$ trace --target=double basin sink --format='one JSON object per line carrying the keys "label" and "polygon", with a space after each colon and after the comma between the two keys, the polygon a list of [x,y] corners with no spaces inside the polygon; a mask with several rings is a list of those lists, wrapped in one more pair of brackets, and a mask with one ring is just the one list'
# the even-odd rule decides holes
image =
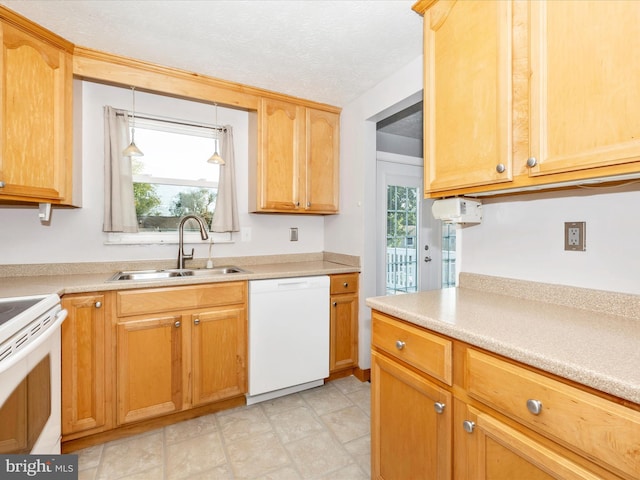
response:
{"label": "double basin sink", "polygon": [[223,266],[206,269],[172,269],[152,270],[124,271],[118,272],[108,279],[108,281],[132,281],[155,280],[160,280],[172,278],[195,277],[211,277],[242,273],[249,273],[245,270],[235,266]]}

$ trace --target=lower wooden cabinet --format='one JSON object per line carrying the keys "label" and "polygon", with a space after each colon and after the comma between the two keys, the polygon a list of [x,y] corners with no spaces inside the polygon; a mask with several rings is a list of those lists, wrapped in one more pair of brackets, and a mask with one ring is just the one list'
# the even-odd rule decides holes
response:
{"label": "lower wooden cabinet", "polygon": [[231,282],[216,284],[126,291],[116,293],[117,369],[117,424],[123,425],[177,412],[246,393],[247,385],[246,365],[247,323],[246,282]]}
{"label": "lower wooden cabinet", "polygon": [[384,314],[374,311],[372,317],[372,477],[385,480],[415,478],[471,480],[541,480],[554,479],[573,480],[618,479],[635,480],[640,478],[640,406],[575,384]]}
{"label": "lower wooden cabinet", "polygon": [[372,456],[372,478],[389,480],[420,479],[446,480],[451,478],[451,394],[428,380],[426,377],[400,365],[383,355],[373,352],[371,368],[372,428],[371,434]]}
{"label": "lower wooden cabinet", "polygon": [[358,367],[358,310],[359,306],[358,287],[358,272],[357,273],[331,275],[330,300],[331,304],[330,311],[330,374]]}
{"label": "lower wooden cabinet", "polygon": [[111,341],[108,308],[104,293],[89,294],[65,295],[62,299],[62,307],[68,311],[68,316],[62,324],[62,428],[63,440],[99,432],[112,427],[111,398],[113,394],[111,378]]}
{"label": "lower wooden cabinet", "polygon": [[463,419],[457,427],[460,434],[457,438],[456,445],[460,451],[464,449],[466,464],[459,464],[458,478],[481,480],[511,480],[515,479],[540,480],[562,479],[567,480],[595,480],[603,477],[572,461],[559,451],[544,445],[522,431],[508,425],[490,414],[476,409],[463,403],[456,403],[456,408],[461,409]]}

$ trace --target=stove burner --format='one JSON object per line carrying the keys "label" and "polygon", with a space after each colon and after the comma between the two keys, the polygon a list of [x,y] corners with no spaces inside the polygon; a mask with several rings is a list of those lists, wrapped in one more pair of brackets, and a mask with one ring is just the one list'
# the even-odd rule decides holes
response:
{"label": "stove burner", "polygon": [[11,320],[21,313],[39,302],[43,298],[30,298],[21,300],[11,299],[4,301],[0,299],[0,325],[1,325]]}

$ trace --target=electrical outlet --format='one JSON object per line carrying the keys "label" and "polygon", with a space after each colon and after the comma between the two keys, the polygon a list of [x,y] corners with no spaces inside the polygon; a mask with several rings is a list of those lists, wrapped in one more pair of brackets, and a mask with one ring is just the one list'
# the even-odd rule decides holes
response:
{"label": "electrical outlet", "polygon": [[298,228],[296,227],[291,227],[290,230],[290,241],[298,241]]}
{"label": "electrical outlet", "polygon": [[565,222],[565,250],[570,251],[586,251],[586,222]]}

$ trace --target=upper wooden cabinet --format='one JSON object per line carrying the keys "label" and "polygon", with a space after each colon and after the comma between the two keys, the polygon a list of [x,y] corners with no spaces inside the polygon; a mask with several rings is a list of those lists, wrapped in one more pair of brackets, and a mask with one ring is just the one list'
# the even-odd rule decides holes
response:
{"label": "upper wooden cabinet", "polygon": [[339,176],[339,114],[332,111],[324,111],[284,101],[262,98],[257,116],[258,124],[258,149],[255,162],[250,173],[252,180],[250,190],[250,208],[256,212],[329,214],[338,212]]}
{"label": "upper wooden cabinet", "polygon": [[640,47],[634,22],[640,15],[640,2],[625,2],[557,0],[552,2],[502,1],[465,2],[424,0],[414,4],[414,9],[424,15],[425,89],[425,196],[433,197],[527,189],[551,188],[587,182],[614,180],[622,175],[640,176],[640,95],[636,88],[640,59],[627,53]]}
{"label": "upper wooden cabinet", "polygon": [[640,39],[637,22],[640,17],[640,4],[632,2],[593,1],[579,2],[569,1],[530,2],[531,47],[531,136],[530,155],[537,160],[530,175],[542,175],[636,162],[634,170],[640,170],[640,93],[638,86],[640,71],[640,56],[628,54],[640,50]]}
{"label": "upper wooden cabinet", "polygon": [[511,3],[502,1],[470,2],[443,1],[438,3],[424,14],[424,162],[425,166],[424,179],[426,193],[444,192],[456,188],[507,182],[512,178],[512,154],[510,136],[511,110]]}
{"label": "upper wooden cabinet", "polygon": [[2,100],[0,111],[1,150],[0,163],[0,200],[51,203],[71,205],[72,201],[72,45],[6,9],[0,8],[0,36],[2,40],[0,84]]}

